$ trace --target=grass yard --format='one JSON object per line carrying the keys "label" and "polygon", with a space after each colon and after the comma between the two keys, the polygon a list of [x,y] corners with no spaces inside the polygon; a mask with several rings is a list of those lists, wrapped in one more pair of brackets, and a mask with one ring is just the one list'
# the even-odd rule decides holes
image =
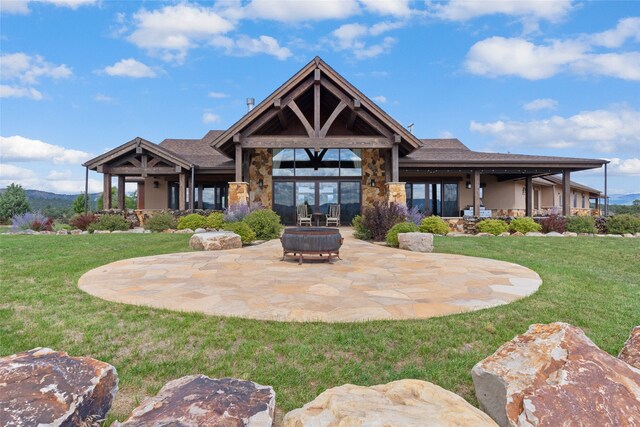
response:
{"label": "grass yard", "polygon": [[144,396],[155,394],[165,382],[189,374],[200,373],[215,377],[236,377],[274,386],[280,414],[305,404],[327,388],[348,383],[371,385],[404,378],[425,379],[457,393],[476,405],[470,373],[472,366],[533,323],[563,321],[581,327],[596,344],[616,356],[633,326],[640,324],[640,239],[582,238],[435,238],[436,251],[486,257],[519,263],[538,272],[544,281],[538,293],[509,305],[466,314],[417,321],[379,321],[354,324],[294,324],[216,317],[131,306],[103,301],[77,290],[76,283],[83,273],[102,264],[130,257],[183,251],[188,245],[189,235],[124,235],[42,236],[0,236],[0,357],[44,345],[77,356],[91,356],[117,366],[121,385],[108,421],[125,418]]}

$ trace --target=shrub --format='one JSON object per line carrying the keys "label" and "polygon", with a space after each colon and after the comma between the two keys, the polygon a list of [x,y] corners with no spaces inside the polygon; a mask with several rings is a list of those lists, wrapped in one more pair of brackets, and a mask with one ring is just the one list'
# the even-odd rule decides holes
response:
{"label": "shrub", "polygon": [[354,229],[354,237],[358,239],[365,240],[371,240],[372,236],[371,231],[363,225],[363,217],[360,215],[356,215],[352,221],[352,226]]}
{"label": "shrub", "polygon": [[477,225],[477,231],[484,233],[489,233],[497,236],[502,233],[508,231],[509,227],[506,221],[498,219],[487,219],[480,221]]}
{"label": "shrub", "polygon": [[116,230],[123,231],[129,230],[131,227],[131,223],[124,218],[123,216],[119,215],[113,215],[109,214],[100,216],[97,221],[90,224],[86,229],[91,233],[97,230],[101,230],[116,231]]}
{"label": "shrub", "polygon": [[233,232],[239,235],[243,244],[248,244],[252,242],[256,239],[256,234],[248,224],[243,221],[237,221],[224,224],[224,230]]}
{"label": "shrub", "polygon": [[155,214],[146,220],[144,226],[145,230],[149,230],[153,232],[162,232],[168,229],[173,229],[177,228],[177,221],[172,214],[164,212]]}
{"label": "shrub", "polygon": [[444,235],[449,232],[449,226],[442,218],[438,216],[433,215],[423,219],[420,224],[419,231],[426,233],[440,234]]}
{"label": "shrub", "polygon": [[528,232],[539,232],[542,227],[538,224],[530,217],[523,217],[521,218],[515,218],[510,222],[509,226],[509,230],[513,232],[519,232],[524,234]]}
{"label": "shrub", "polygon": [[82,215],[77,215],[71,218],[70,224],[74,229],[78,229],[86,231],[91,224],[97,221],[96,215],[92,214],[80,214]]}
{"label": "shrub", "polygon": [[183,217],[180,217],[178,221],[178,229],[189,229],[194,230],[198,228],[207,228],[207,218],[202,215],[194,213],[195,214],[189,214]]}
{"label": "shrub", "polygon": [[385,238],[387,233],[393,226],[406,220],[407,216],[406,206],[394,203],[390,204],[376,202],[371,206],[366,208],[363,213],[362,225],[371,232],[371,238],[375,241],[383,241]]}
{"label": "shrub", "polygon": [[236,222],[241,221],[253,210],[249,206],[240,204],[242,205],[238,205],[232,206],[226,209],[224,215],[224,222]]}
{"label": "shrub", "polygon": [[52,231],[53,221],[39,212],[28,212],[21,214],[16,214],[11,218],[12,225],[11,229],[14,231],[27,230],[29,229],[35,231]]}
{"label": "shrub", "polygon": [[26,194],[24,190],[20,184],[11,183],[0,195],[0,222],[6,221],[16,215],[24,214],[29,212],[30,208]]}
{"label": "shrub", "polygon": [[64,230],[69,231],[73,228],[68,224],[66,224],[62,222],[58,221],[54,221],[52,225],[52,231],[60,231]]}
{"label": "shrub", "polygon": [[411,222],[403,222],[395,225],[388,231],[385,237],[386,242],[389,246],[398,247],[399,245],[398,234],[400,233],[419,232],[419,227],[415,223]]}
{"label": "shrub", "polygon": [[630,214],[618,214],[620,215],[615,215],[608,218],[607,225],[608,233],[616,234],[635,233],[640,232],[640,218],[634,216]]}
{"label": "shrub", "polygon": [[541,231],[544,233],[554,232],[563,233],[566,231],[566,219],[559,215],[553,214],[549,216],[542,219],[540,224],[541,226]]}
{"label": "shrub", "polygon": [[599,216],[595,217],[595,225],[596,229],[599,234],[605,234],[609,231],[608,230],[607,224],[608,218],[604,216]]}
{"label": "shrub", "polygon": [[224,214],[221,212],[212,212],[207,218],[207,228],[218,229],[218,230],[223,228],[224,224]]}
{"label": "shrub", "polygon": [[250,213],[244,218],[244,222],[248,224],[255,233],[257,239],[266,240],[278,238],[283,228],[281,224],[279,215],[270,209],[259,209]]}
{"label": "shrub", "polygon": [[592,216],[574,216],[568,218],[566,226],[567,231],[578,233],[596,233],[595,222]]}
{"label": "shrub", "polygon": [[422,221],[425,217],[423,213],[421,212],[420,211],[418,207],[414,207],[410,209],[409,209],[407,213],[407,222],[412,222],[417,225],[420,226]]}

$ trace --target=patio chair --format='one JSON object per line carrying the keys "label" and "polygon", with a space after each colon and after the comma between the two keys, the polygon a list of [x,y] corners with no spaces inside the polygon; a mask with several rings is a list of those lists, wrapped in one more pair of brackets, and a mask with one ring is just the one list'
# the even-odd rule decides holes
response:
{"label": "patio chair", "polygon": [[340,205],[334,204],[333,204],[329,206],[329,213],[327,214],[326,221],[326,226],[328,226],[332,224],[336,226],[340,226]]}
{"label": "patio chair", "polygon": [[302,204],[297,207],[297,225],[300,226],[307,224],[312,227],[312,218],[310,214],[309,214],[307,210],[307,206],[304,204]]}

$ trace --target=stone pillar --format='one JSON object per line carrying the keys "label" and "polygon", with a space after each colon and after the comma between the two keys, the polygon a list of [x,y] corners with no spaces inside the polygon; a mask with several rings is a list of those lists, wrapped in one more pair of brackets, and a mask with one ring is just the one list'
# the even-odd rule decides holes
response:
{"label": "stone pillar", "polygon": [[391,205],[393,203],[400,204],[406,206],[406,188],[404,182],[387,182],[386,185],[386,200],[388,205]]}
{"label": "stone pillar", "polygon": [[229,208],[235,208],[241,206],[249,206],[249,184],[246,182],[230,182],[229,187],[228,200]]}

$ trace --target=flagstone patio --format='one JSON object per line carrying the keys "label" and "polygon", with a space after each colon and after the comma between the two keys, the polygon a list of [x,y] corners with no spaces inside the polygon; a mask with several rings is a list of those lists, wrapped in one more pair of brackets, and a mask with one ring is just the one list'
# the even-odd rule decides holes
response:
{"label": "flagstone patio", "polygon": [[434,317],[506,304],[535,292],[542,282],[537,273],[520,265],[495,260],[447,254],[409,252],[364,242],[353,238],[348,227],[341,230],[345,239],[341,252],[342,259],[333,264],[310,262],[299,265],[296,260],[280,261],[282,250],[278,239],[259,245],[220,252],[189,252],[129,259],[111,263],[87,272],[79,279],[79,288],[90,294],[110,301],[223,316],[235,316],[262,320],[348,322],[381,319],[410,319]]}

